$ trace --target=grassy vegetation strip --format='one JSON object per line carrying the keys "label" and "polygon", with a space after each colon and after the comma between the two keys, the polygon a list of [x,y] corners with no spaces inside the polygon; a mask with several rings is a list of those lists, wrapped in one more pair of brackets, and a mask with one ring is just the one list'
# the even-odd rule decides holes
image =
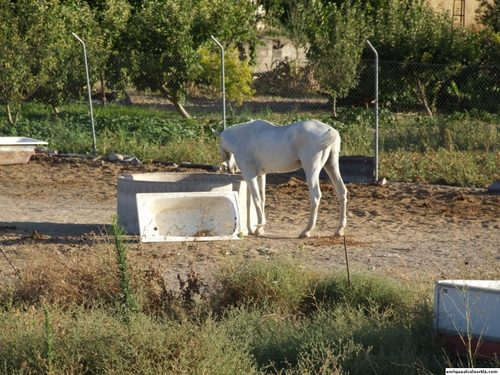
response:
{"label": "grassy vegetation strip", "polygon": [[[359,374],[422,374],[441,373],[456,362],[441,350],[440,343],[432,328],[432,285],[421,282],[409,284],[365,273],[353,273],[350,287],[344,272],[320,272],[307,266],[307,259],[288,257],[275,257],[249,262],[234,257],[223,261],[212,285],[203,292],[204,298],[193,299],[190,293],[175,294],[165,288],[162,275],[129,264],[128,269],[130,292],[134,295],[138,309],[131,311],[125,324],[120,306],[116,304],[124,292],[120,285],[120,268],[123,263],[111,249],[91,266],[53,263],[44,264],[44,269],[55,269],[41,274],[35,270],[25,270],[26,279],[1,290],[0,297],[0,348],[1,372],[8,374],[43,373],[102,374]],[[482,367],[499,366],[494,362],[481,362]],[[95,290],[83,297],[79,290]],[[71,286],[64,289],[57,286],[66,284]]]}
{"label": "grassy vegetation strip", "polygon": [[[404,115],[382,110],[379,119],[379,176],[390,180],[401,181],[437,183],[461,186],[487,187],[495,180],[500,178],[500,116],[481,112],[459,113],[432,118],[416,115]],[[217,142],[210,129],[222,130],[220,119],[212,116],[201,116],[195,119],[186,120],[156,109],[147,110],[143,107],[109,106],[96,108],[97,151],[100,156],[118,152],[124,155],[134,155],[141,161],[187,162],[201,164],[220,164],[220,157]],[[0,134],[6,136],[28,136],[49,142],[49,148],[64,153],[89,154],[94,150],[89,116],[84,106],[68,106],[56,117],[39,105],[29,104],[22,119],[15,125],[0,124]],[[359,108],[342,108],[334,119],[327,112],[278,114],[267,111],[228,116],[228,125],[247,121],[253,118],[262,118],[278,124],[285,124],[309,118],[316,118],[338,129],[342,138],[342,155],[354,155],[375,156],[374,115],[372,111]]]}
{"label": "grassy vegetation strip", "polygon": [[436,151],[430,151],[422,153],[413,152],[383,153],[379,161],[380,169],[379,174],[391,180],[410,182],[425,182],[468,187],[487,187],[495,180],[500,178],[500,152],[472,151],[468,152],[462,151],[450,151],[443,149]]}

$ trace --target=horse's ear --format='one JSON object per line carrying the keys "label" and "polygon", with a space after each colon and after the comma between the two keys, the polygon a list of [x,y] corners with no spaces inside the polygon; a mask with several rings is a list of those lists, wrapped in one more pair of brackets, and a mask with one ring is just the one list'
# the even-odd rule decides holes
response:
{"label": "horse's ear", "polygon": [[215,131],[217,130],[212,129],[212,131],[218,138],[219,136],[220,138],[221,132]]}

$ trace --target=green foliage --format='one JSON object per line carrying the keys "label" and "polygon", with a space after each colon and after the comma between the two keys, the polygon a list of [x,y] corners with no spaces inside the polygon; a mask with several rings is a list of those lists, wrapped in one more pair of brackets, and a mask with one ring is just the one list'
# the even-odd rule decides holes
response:
{"label": "green foliage", "polygon": [[[231,48],[224,51],[225,90],[227,99],[235,101],[236,105],[240,106],[244,100],[252,99],[254,91],[252,87],[253,80],[251,68],[246,60],[241,61],[238,57],[239,53],[236,49]],[[220,94],[222,87],[221,62],[220,52],[218,53],[206,48],[199,49],[200,57],[200,67],[201,71],[198,75],[198,79],[204,82],[208,85],[216,92]]]}
{"label": "green foliage", "polygon": [[[122,58],[128,59],[131,80],[139,91],[150,90],[160,92],[174,104],[179,112],[186,118],[190,117],[182,105],[187,92],[187,84],[196,78],[200,57],[196,49],[210,41],[210,33],[220,34],[219,39],[228,46],[238,43],[246,43],[255,44],[256,35],[251,12],[252,6],[249,1],[242,4],[235,1],[179,1],[169,0],[162,2],[147,1],[142,9],[131,17],[125,36],[125,42],[122,47]],[[242,100],[241,94],[246,97],[250,90],[243,88],[234,93],[236,100]],[[242,83],[247,84],[246,71],[239,77],[233,77],[235,84]],[[235,61],[230,59],[230,70],[235,71],[231,66]],[[198,12],[192,11],[195,6]]]}
{"label": "green foliage", "polygon": [[[54,331],[54,350],[56,354],[51,373],[92,374],[112,373],[117,374],[174,374],[185,373],[224,374],[257,374],[256,367],[249,353],[243,337],[236,337],[221,324],[210,320],[198,324],[187,321],[160,321],[140,313],[127,327],[105,309],[95,308],[74,307],[66,311],[59,309],[53,312],[52,325],[58,329]],[[6,373],[48,373],[44,358],[40,356],[39,343],[43,343],[43,317],[37,308],[29,311],[0,312],[0,327],[12,335],[2,338],[0,344],[0,355],[2,359],[2,370]]]}
{"label": "green foliage", "polygon": [[[120,108],[101,107],[96,109],[94,116],[98,151],[99,155],[107,155],[116,152],[126,155],[133,154],[143,161],[160,160],[177,162],[210,163],[217,164],[219,159],[218,146],[210,142],[210,138],[204,141],[204,134],[211,134],[210,123],[200,123],[194,120],[182,119],[175,120],[166,118],[164,113],[147,112],[155,116],[146,116],[140,111],[123,111],[121,116],[114,114],[122,112]],[[87,154],[91,152],[93,143],[89,115],[85,111],[85,107],[70,107],[71,111],[63,111],[57,116],[48,114],[43,107],[31,104],[26,109],[27,114],[32,111],[36,112],[31,115],[24,117],[14,126],[0,124],[0,134],[7,136],[28,136],[48,141],[50,148],[61,153]]]}
{"label": "green foliage", "polygon": [[415,181],[469,187],[487,187],[495,180],[500,178],[499,168],[500,164],[500,153],[484,152],[470,152],[450,151],[443,149],[436,151],[428,151],[423,154],[415,152],[406,152],[404,151],[388,154],[382,152],[380,162],[380,174],[390,180],[400,181],[415,182]]}
{"label": "green foliage", "polygon": [[496,33],[500,33],[500,3],[498,0],[488,1],[484,0],[480,0],[479,5],[476,12],[476,18],[480,23]]}
{"label": "green foliage", "polygon": [[398,120],[393,120],[389,122],[382,121],[380,125],[380,132],[379,145],[385,152],[400,151],[416,151],[421,153],[443,149],[451,151],[496,151],[500,150],[499,123],[496,115],[486,115],[483,119],[483,114],[476,112],[473,114],[465,115],[458,113],[448,116],[442,116],[435,118],[430,118],[422,116],[400,116]]}
{"label": "green foliage", "polygon": [[[500,178],[500,120],[497,115],[476,111],[467,114],[459,113],[431,118],[425,116],[396,114],[382,108],[379,115],[379,175],[391,180],[406,181],[422,181],[462,186],[488,187],[493,180]],[[116,152],[126,155],[134,155],[144,162],[155,160],[167,162],[187,162],[205,164],[219,164],[220,160],[217,142],[210,129],[223,130],[219,120],[210,117],[194,119],[173,118],[162,111],[120,106],[96,107],[96,133],[98,153],[105,156]],[[43,106],[31,104],[23,108],[25,114],[16,125],[0,124],[0,134],[4,136],[27,136],[47,141],[50,148],[62,153],[90,154],[93,149],[90,121],[85,106],[72,106],[58,115],[51,115]],[[374,115],[372,111],[359,108],[341,108],[334,119],[326,113],[275,113],[265,109],[257,116],[280,125],[315,117],[339,130],[342,140],[341,153],[346,156],[374,155]],[[228,124],[245,122],[255,116],[251,112],[238,115],[232,114],[228,117]]]}
{"label": "green foliage", "polygon": [[296,312],[301,310],[309,297],[315,280],[311,269],[306,267],[300,261],[290,258],[280,261],[264,261],[253,264],[239,264],[230,261],[221,265],[217,278],[221,285],[221,289],[217,303],[223,306],[227,306],[245,304],[257,306],[270,306],[274,309],[285,312]]}
{"label": "green foliage", "polygon": [[51,372],[53,364],[54,359],[53,344],[54,336],[52,332],[52,328],[49,310],[44,303],[43,307],[45,315],[45,356],[47,363],[47,372]]}
{"label": "green foliage", "polygon": [[[214,35],[228,51],[226,71],[228,96],[238,104],[251,97],[248,65],[238,61],[235,50],[241,55],[250,53],[250,63],[254,63],[260,14],[256,11],[257,5],[249,1],[242,2],[237,0],[137,1],[118,0],[78,1],[43,0],[12,2],[5,0],[0,10],[0,35],[3,41],[0,57],[0,82],[3,87],[0,100],[6,109],[5,116],[11,124],[17,122],[22,103],[26,98],[45,104],[57,113],[61,105],[85,98],[85,78],[81,45],[70,35],[73,31],[86,42],[91,85],[101,90],[129,90],[131,85],[139,91],[158,92],[171,101],[183,117],[191,116],[182,105],[189,90],[198,84],[211,85],[218,90],[220,77],[215,54],[208,58],[208,65],[202,66],[199,48],[217,50],[209,36]],[[479,109],[497,113],[498,107],[496,96],[500,89],[496,83],[497,69],[491,66],[499,61],[499,39],[494,27],[494,9],[483,4],[486,29],[481,31],[451,27],[451,15],[420,3],[408,0],[357,1],[353,2],[267,0],[258,2],[266,8],[266,23],[280,25],[295,47],[307,46],[310,66],[288,65],[298,72],[302,67],[309,84],[314,70],[316,81],[310,90],[316,90],[316,84],[333,99],[333,110],[336,115],[338,101],[356,90],[356,95],[364,99],[373,95],[357,85],[371,77],[371,71],[359,67],[359,56],[362,50],[371,59],[373,54],[365,45],[368,37],[379,53],[381,63],[380,104],[396,110],[412,110],[424,107],[430,116],[446,111]],[[290,87],[297,87],[297,74],[282,75],[281,64],[275,73],[284,81],[290,81]],[[398,64],[391,67],[389,60]]]}
{"label": "green foliage", "polygon": [[[0,61],[0,82],[4,88],[0,99],[7,109],[8,119],[12,125],[17,121],[21,104],[27,98],[46,104],[56,112],[63,103],[84,97],[86,83],[83,62],[82,46],[70,34],[75,33],[85,41],[91,85],[99,80],[102,93],[107,88],[123,89],[132,82],[138,90],[150,90],[161,93],[174,103],[183,117],[190,117],[182,106],[186,91],[186,84],[195,80],[192,72],[198,63],[197,47],[210,42],[209,36],[214,33],[227,47],[249,45],[253,57],[255,49],[257,32],[255,27],[254,4],[222,1],[145,1],[131,14],[131,7],[126,0],[109,0],[94,2],[60,2],[56,0],[45,0],[10,2],[5,0],[0,10],[0,37],[4,41]],[[235,92],[236,101],[246,97],[251,92],[245,88],[243,97]],[[116,64],[117,60],[121,61],[121,67]],[[243,77],[237,77],[238,84]]]}
{"label": "green foliage", "polygon": [[[392,374],[396,365],[399,374],[416,374],[420,360],[430,373],[439,369],[439,348],[429,343],[432,327],[432,304],[429,298],[431,291],[424,286],[409,285],[363,273],[354,273],[350,287],[344,273],[321,273],[309,267],[297,268],[301,261],[279,258],[274,258],[237,266],[222,265],[220,297],[230,295],[237,298],[230,303],[239,307],[230,309],[223,318],[235,334],[247,336],[256,362],[272,373],[287,374],[309,373],[314,374],[360,374],[371,368],[382,374]],[[301,300],[301,309],[289,309],[285,300],[292,306],[297,306],[297,300]],[[307,264],[307,259],[302,259],[303,264]],[[292,279],[296,282],[283,282]]]}
{"label": "green foliage", "polygon": [[[371,40],[378,52],[380,60],[391,61],[396,61],[403,64],[384,64],[380,82],[380,90],[384,98],[393,98],[394,102],[403,101],[409,103],[413,102],[423,106],[431,117],[436,114],[441,90],[448,90],[448,86],[458,81],[467,80],[471,75],[465,71],[466,66],[480,63],[483,49],[481,47],[481,34],[459,28],[455,29],[451,27],[452,19],[448,12],[438,11],[417,1],[388,1],[387,6],[379,9],[374,18],[374,34]],[[433,64],[424,66],[421,64]]]}
{"label": "green foliage", "polygon": [[209,138],[204,139],[181,141],[174,141],[170,142],[158,150],[159,159],[154,157],[154,159],[172,162],[186,162],[213,165],[218,165],[220,162],[220,155],[218,143],[215,139]]}
{"label": "green foliage", "polygon": [[1,0],[0,5],[0,38],[2,42],[0,46],[0,87],[0,102],[6,109],[7,118],[10,124],[15,124],[18,119],[21,103],[35,92],[39,87],[47,82],[51,71],[57,63],[59,56],[56,48],[61,38],[61,22],[57,15],[58,4],[57,0],[25,0],[13,2],[6,0]]}
{"label": "green foliage", "polygon": [[2,101],[12,109],[12,114],[8,111],[7,115],[10,123],[16,123],[22,100],[29,99],[43,103],[57,112],[57,107],[71,99],[79,99],[84,92],[83,88],[86,84],[83,53],[81,44],[72,37],[71,33],[75,33],[85,41],[91,81],[96,81],[105,69],[105,65],[114,40],[113,36],[119,34],[128,16],[126,2],[122,0],[107,0],[98,16],[84,3],[68,3],[55,0],[38,0],[26,2],[7,2],[10,4],[1,6],[0,17],[9,21],[1,22],[2,40],[10,42],[1,44],[4,48],[0,62],[7,69],[0,69],[6,76],[0,79],[4,88]]}
{"label": "green foliage", "polygon": [[303,10],[310,14],[308,32],[310,46],[307,55],[313,67],[315,76],[319,82],[320,89],[333,97],[333,115],[337,116],[336,105],[336,99],[345,97],[353,87],[357,85],[359,77],[358,72],[358,67],[364,47],[364,43],[368,36],[368,22],[366,14],[358,4],[347,4],[339,6],[333,2],[323,6],[321,2],[313,2],[311,7]]}
{"label": "green foliage", "polygon": [[[186,84],[189,79],[190,69],[195,61],[195,52],[192,37],[189,32],[193,21],[192,5],[190,1],[180,2],[170,0],[163,2],[146,1],[141,11],[134,14],[130,19],[125,36],[125,41],[123,45],[124,58],[129,59],[131,80],[139,91],[143,91],[148,89],[154,92],[160,92],[183,112],[182,102],[186,94]],[[185,117],[189,117],[187,113],[183,113]]]}
{"label": "green foliage", "polygon": [[208,43],[214,45],[210,38],[211,35],[215,36],[226,48],[248,46],[250,50],[250,60],[255,59],[254,53],[257,42],[257,26],[258,18],[256,5],[252,2],[248,1],[244,2],[236,0],[198,0],[193,3],[196,8],[196,12],[191,32],[195,41],[195,46],[200,46]]}
{"label": "green foliage", "polygon": [[373,155],[375,134],[374,125],[374,115],[372,111],[367,111],[360,108],[345,109],[341,108],[334,119],[328,119],[322,120],[326,123],[329,124],[340,132],[341,136],[342,146],[341,145],[342,154],[348,156],[369,155]]}
{"label": "green foliage", "polygon": [[385,60],[403,62],[407,61],[414,62],[444,63],[444,59],[450,58],[449,53],[452,48],[454,32],[451,27],[451,19],[449,14],[444,12],[438,12],[420,2],[392,0],[388,2],[387,6],[379,9],[374,20],[375,32],[371,40],[378,52],[381,60]]}
{"label": "green foliage", "polygon": [[308,42],[307,29],[308,29],[307,0],[300,1],[290,1],[285,5],[285,9],[282,16],[286,17],[286,21],[282,22],[282,27],[287,31],[287,35],[290,39],[296,50],[301,47],[306,47]]}

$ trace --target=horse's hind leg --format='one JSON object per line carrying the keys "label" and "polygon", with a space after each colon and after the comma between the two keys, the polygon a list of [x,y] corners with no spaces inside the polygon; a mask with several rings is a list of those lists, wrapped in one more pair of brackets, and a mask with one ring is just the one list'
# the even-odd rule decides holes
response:
{"label": "horse's hind leg", "polygon": [[344,231],[347,222],[346,215],[347,194],[347,190],[344,184],[340,174],[339,163],[339,155],[335,153],[331,152],[329,157],[326,162],[323,168],[324,168],[331,180],[335,188],[336,192],[338,198],[340,203],[339,221],[339,225],[334,235],[336,237],[344,235]]}
{"label": "horse's hind leg", "polygon": [[310,237],[311,232],[315,228],[318,210],[320,202],[322,196],[319,181],[319,176],[321,169],[321,155],[318,155],[311,160],[303,163],[303,168],[305,172],[310,196],[310,202],[311,204],[309,220],[306,227],[303,232],[299,236],[299,238]]}

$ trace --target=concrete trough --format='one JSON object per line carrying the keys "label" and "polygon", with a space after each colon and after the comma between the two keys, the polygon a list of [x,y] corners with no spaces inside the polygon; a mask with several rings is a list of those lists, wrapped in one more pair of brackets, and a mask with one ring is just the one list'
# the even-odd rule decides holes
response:
{"label": "concrete trough", "polygon": [[237,192],[196,192],[174,193],[144,193],[136,195],[141,242],[196,241],[232,240],[240,238],[240,211]]}
{"label": "concrete trough", "polygon": [[37,145],[47,145],[47,142],[25,137],[0,137],[0,165],[5,165],[24,164],[28,163],[31,157],[34,153]]}
{"label": "concrete trough", "polygon": [[375,157],[355,156],[341,156],[339,159],[339,163],[340,171],[342,178],[345,183],[352,183],[373,182],[375,179]]}
{"label": "concrete trough", "polygon": [[491,194],[500,194],[500,180],[495,180],[488,188],[488,192]]}
{"label": "concrete trough", "polygon": [[242,176],[222,173],[159,172],[154,173],[120,175],[117,182],[117,206],[118,222],[130,234],[140,235],[140,231],[136,195],[144,193],[169,193],[192,192],[237,192],[239,207],[241,232],[245,235],[253,233],[257,226],[257,215],[245,181]]}
{"label": "concrete trough", "polygon": [[[500,280],[442,280],[435,283],[434,312],[434,327],[436,332],[441,338],[447,351],[459,355],[467,355],[470,349],[482,358],[493,359],[500,355],[500,297]],[[469,349],[468,338],[470,334],[472,338]]]}

